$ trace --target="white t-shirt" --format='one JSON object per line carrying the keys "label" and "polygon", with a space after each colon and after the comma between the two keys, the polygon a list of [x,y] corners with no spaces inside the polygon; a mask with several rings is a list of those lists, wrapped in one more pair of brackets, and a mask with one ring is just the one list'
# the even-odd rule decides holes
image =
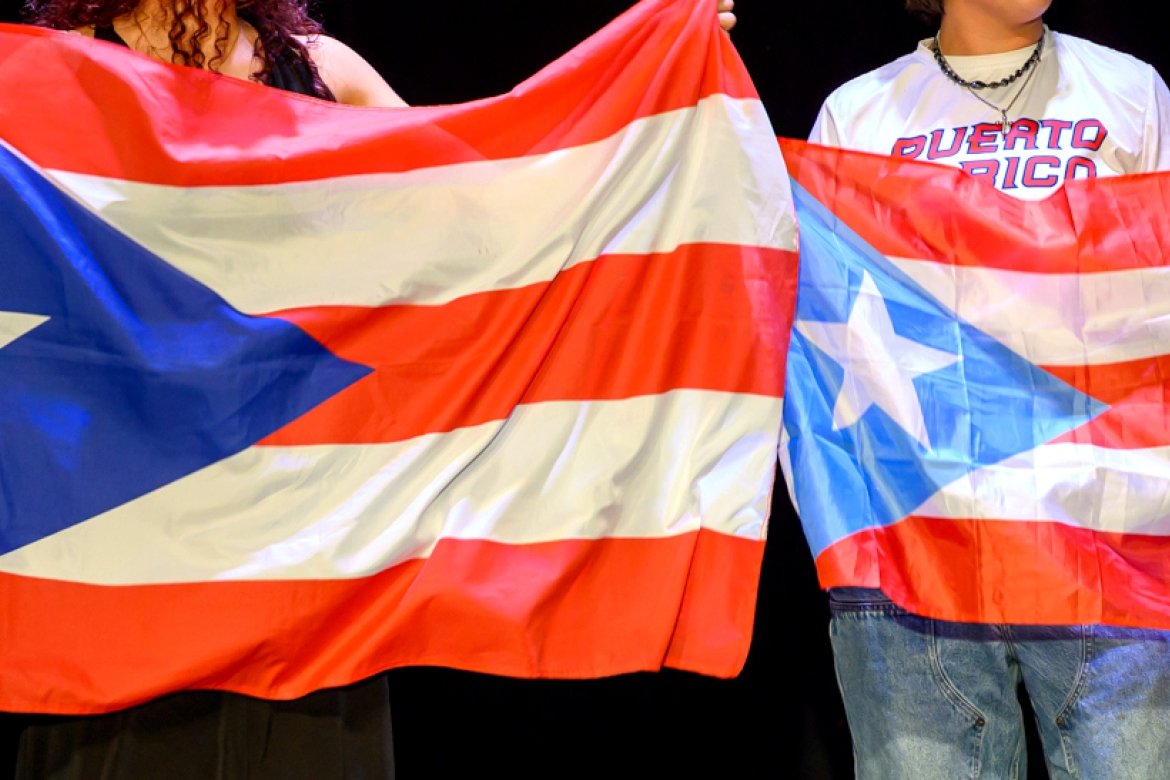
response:
{"label": "white t-shirt", "polygon": [[[927,40],[921,41],[914,52],[844,84],[826,99],[809,138],[811,142],[952,165],[992,181],[997,188],[1026,200],[1046,197],[1067,178],[1082,178],[1170,169],[1170,140],[1161,137],[1170,124],[1170,91],[1153,67],[1129,55],[1075,37],[1047,31],[1041,58],[1032,72],[1005,87],[981,90],[979,94],[997,106],[1013,105],[1007,114],[1013,129],[1003,134],[1000,113],[942,74]],[[947,57],[952,68],[965,80],[997,81],[1016,71],[1034,51],[1032,46],[996,55]]]}

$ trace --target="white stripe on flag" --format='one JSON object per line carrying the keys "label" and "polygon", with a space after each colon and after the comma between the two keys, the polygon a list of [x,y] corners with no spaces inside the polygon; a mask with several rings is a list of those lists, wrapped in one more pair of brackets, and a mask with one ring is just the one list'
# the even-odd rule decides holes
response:
{"label": "white stripe on flag", "polygon": [[921,260],[890,258],[897,266],[961,318],[996,339],[1032,363],[1048,366],[1070,366],[1114,363],[1161,356],[1170,351],[1170,266],[1083,274],[1045,274],[979,267],[956,266]]}
{"label": "white stripe on flag", "polygon": [[440,538],[483,539],[516,545],[579,538],[662,538],[705,528],[754,540],[762,539],[769,506],[781,401],[775,398],[702,391],[683,390],[619,401],[546,403],[520,407],[508,420],[392,444],[252,448],[90,520],[1,557],[0,571],[54,579],[112,585],[198,581],[359,577],[429,553]]}
{"label": "white stripe on flag", "polygon": [[1170,535],[1170,447],[1139,449],[1111,449],[1082,444],[1065,443],[1046,445],[976,471],[945,486],[915,510],[910,515],[963,520],[1052,521],[1099,531],[1135,534]]}
{"label": "white stripe on flag", "polygon": [[639,120],[602,142],[529,157],[443,166],[396,174],[376,174],[280,185],[182,188],[120,181],[56,171],[47,174],[123,232],[219,293],[235,307],[249,314],[332,304],[370,306],[399,302],[436,304],[475,292],[514,288],[551,279],[562,269],[606,254],[667,252],[689,243],[725,243],[795,250],[794,216],[780,154],[760,102],[715,95],[692,107]]}

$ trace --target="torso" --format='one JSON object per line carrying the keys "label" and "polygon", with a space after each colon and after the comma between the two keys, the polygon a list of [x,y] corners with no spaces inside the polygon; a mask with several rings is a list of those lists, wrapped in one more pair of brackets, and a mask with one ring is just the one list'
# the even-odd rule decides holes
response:
{"label": "torso", "polygon": [[[1170,152],[1159,143],[1161,114],[1167,107],[1166,89],[1152,67],[1131,57],[1075,37],[1048,32],[1042,57],[1029,78],[999,89],[979,92],[997,105],[1004,106],[1020,94],[1009,113],[1013,128],[1005,134],[999,127],[1000,114],[942,74],[925,40],[914,52],[850,82],[833,93],[826,103],[810,141],[956,166],[985,179],[1006,192],[1028,200],[1044,197],[1068,179],[1146,172],[1170,167]],[[947,58],[964,79],[995,80],[1013,72],[1032,53],[1029,49],[984,57]]]}

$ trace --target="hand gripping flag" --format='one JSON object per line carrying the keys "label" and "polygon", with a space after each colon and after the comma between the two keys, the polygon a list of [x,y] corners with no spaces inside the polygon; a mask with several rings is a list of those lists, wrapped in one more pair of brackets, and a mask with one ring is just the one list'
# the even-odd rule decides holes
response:
{"label": "hand gripping flag", "polygon": [[339,106],[152,60],[81,36],[15,26],[0,27],[0,552],[0,709],[60,713],[103,712],[178,690],[211,688],[285,699],[403,665],[439,665],[513,676],[590,677],[671,667],[724,677],[737,673],[747,653],[780,428],[783,358],[795,287],[795,236],[789,186],[768,120],[746,72],[706,3],[646,1],[508,95],[465,105],[387,111]]}
{"label": "hand gripping flag", "polygon": [[1046,200],[1024,203],[954,169],[786,141],[781,144],[793,181],[800,233],[799,300],[789,356],[782,462],[824,585],[880,587],[901,605],[918,614],[959,621],[1047,624],[1095,623],[1170,629],[1170,259],[1170,181],[1165,173],[1071,182]]}

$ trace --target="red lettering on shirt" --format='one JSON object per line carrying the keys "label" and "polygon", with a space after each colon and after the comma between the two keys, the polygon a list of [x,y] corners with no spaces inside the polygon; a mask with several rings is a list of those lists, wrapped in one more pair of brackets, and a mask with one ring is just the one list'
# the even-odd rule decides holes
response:
{"label": "red lettering on shirt", "polygon": [[960,167],[970,175],[987,180],[994,187],[999,168],[999,161],[994,159],[986,159],[988,160],[970,161],[965,161],[960,163]]}
{"label": "red lettering on shirt", "polygon": [[1039,155],[1025,159],[1022,181],[1024,187],[1054,187],[1059,181],[1059,175],[1054,172],[1042,173],[1041,168],[1055,169],[1059,172],[1061,165],[1061,161],[1058,157],[1049,155]]}
{"label": "red lettering on shirt", "polygon": [[1074,156],[1069,159],[1066,165],[1065,179],[1075,179],[1079,178],[1088,179],[1097,177],[1097,171],[1095,162],[1088,158],[1080,156]]}
{"label": "red lettering on shirt", "polygon": [[[964,127],[938,128],[927,134],[901,138],[894,143],[892,154],[897,157],[938,161],[956,158],[960,168],[970,175],[983,179],[1002,190],[1013,190],[1020,187],[1051,189],[1066,180],[1098,177],[1098,162],[1090,153],[1100,151],[1109,132],[1099,119],[1087,118],[1076,121],[1049,118],[1040,120],[1023,117],[1014,121],[1005,133],[999,123],[983,122]],[[1047,149],[1057,150],[1057,154],[1032,155],[1028,153]],[[1086,154],[1070,155],[1070,149],[1085,150]],[[1040,140],[1042,130],[1047,138]],[[1012,155],[1007,152],[1025,152]]]}
{"label": "red lettering on shirt", "polygon": [[1037,150],[1037,137],[1039,130],[1039,123],[1033,119],[1021,118],[1012,123],[1011,128],[1005,135],[1003,144],[1005,151],[1015,151],[1019,143],[1023,142],[1025,150]]}
{"label": "red lettering on shirt", "polygon": [[1061,136],[1066,131],[1070,129],[1073,125],[1072,121],[1053,119],[1043,119],[1040,123],[1042,127],[1049,131],[1049,138],[1047,148],[1055,150],[1061,148],[1062,144]]}
{"label": "red lettering on shirt", "polygon": [[898,139],[895,143],[891,154],[895,156],[911,158],[916,158],[920,156],[925,148],[927,140],[925,136],[914,136],[916,137]]}
{"label": "red lettering on shirt", "polygon": [[961,149],[963,141],[967,134],[968,127],[954,128],[950,145],[946,148],[941,148],[941,141],[945,133],[942,129],[935,130],[930,133],[930,141],[927,156],[928,161],[955,156]]}
{"label": "red lettering on shirt", "polygon": [[968,153],[973,154],[992,154],[998,151],[997,135],[1001,128],[1000,124],[986,123],[980,123],[972,127],[968,142]]}
{"label": "red lettering on shirt", "polygon": [[1105,127],[1098,119],[1082,119],[1075,124],[1072,134],[1072,147],[1078,149],[1084,149],[1095,151],[1100,149],[1107,134]]}
{"label": "red lettering on shirt", "polygon": [[1005,190],[1017,188],[1018,184],[1017,180],[1020,160],[1020,158],[1012,156],[1005,159],[1006,165],[1001,189]]}

